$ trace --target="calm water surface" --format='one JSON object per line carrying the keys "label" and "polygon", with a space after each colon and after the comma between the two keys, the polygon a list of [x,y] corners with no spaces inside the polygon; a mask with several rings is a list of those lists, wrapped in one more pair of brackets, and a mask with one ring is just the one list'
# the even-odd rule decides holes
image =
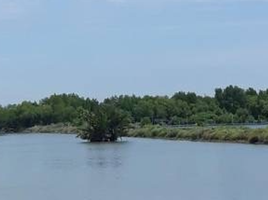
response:
{"label": "calm water surface", "polygon": [[150,200],[268,200],[267,188],[268,182],[268,146],[257,146],[234,144],[220,144],[184,142],[144,139],[126,139],[122,142],[113,144],[94,144],[86,143],[78,139],[73,135],[31,134],[27,135],[9,135],[0,137],[0,200]]}

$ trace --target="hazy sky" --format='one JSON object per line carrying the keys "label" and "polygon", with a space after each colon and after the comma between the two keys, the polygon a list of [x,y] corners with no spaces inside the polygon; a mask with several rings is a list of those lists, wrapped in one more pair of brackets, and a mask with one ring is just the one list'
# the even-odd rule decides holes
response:
{"label": "hazy sky", "polygon": [[156,95],[171,94],[177,91],[192,91],[202,94],[210,95],[214,93],[214,88],[234,84],[243,87],[251,86],[260,89],[268,88],[268,0],[0,0],[0,104],[15,103],[24,100],[38,100],[54,93],[77,93],[83,96],[99,99],[116,94],[135,94],[139,95],[150,94]]}

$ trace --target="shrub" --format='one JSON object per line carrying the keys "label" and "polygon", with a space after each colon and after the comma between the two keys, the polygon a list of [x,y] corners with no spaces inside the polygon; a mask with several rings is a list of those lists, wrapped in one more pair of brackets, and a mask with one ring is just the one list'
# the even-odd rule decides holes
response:
{"label": "shrub", "polygon": [[259,137],[257,136],[251,136],[249,139],[249,143],[251,144],[255,144],[259,142]]}
{"label": "shrub", "polygon": [[151,119],[149,117],[145,117],[141,119],[141,126],[143,127],[147,125],[150,125],[151,123]]}

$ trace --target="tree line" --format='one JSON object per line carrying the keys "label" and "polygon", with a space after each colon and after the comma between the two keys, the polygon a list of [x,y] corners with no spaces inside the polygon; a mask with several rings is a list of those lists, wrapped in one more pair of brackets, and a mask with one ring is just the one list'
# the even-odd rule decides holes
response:
{"label": "tree line", "polygon": [[[38,125],[46,125],[60,123],[70,123],[76,126],[83,127],[85,133],[95,133],[109,135],[113,133],[123,133],[129,124],[159,124],[176,125],[195,124],[199,125],[214,124],[242,123],[249,122],[254,123],[268,121],[268,89],[257,91],[252,88],[245,89],[231,85],[223,89],[219,88],[215,89],[215,96],[201,96],[191,92],[178,92],[171,96],[145,96],[141,97],[133,95],[131,96],[127,95],[115,96],[108,98],[101,102],[94,99],[84,98],[74,94],[69,94],[53,95],[38,102],[30,102],[26,101],[16,105],[0,106],[0,130],[3,132],[18,132],[26,128]],[[89,137],[85,135],[80,137]]]}

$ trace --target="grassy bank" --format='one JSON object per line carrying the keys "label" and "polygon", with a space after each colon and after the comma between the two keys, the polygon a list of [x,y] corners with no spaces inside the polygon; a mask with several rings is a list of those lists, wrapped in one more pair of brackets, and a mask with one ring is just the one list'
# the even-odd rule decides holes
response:
{"label": "grassy bank", "polygon": [[167,128],[159,126],[145,126],[145,127],[133,129],[128,132],[127,136],[130,137],[158,138],[166,139],[181,140],[197,141],[220,142],[230,142],[239,143],[260,144],[268,144],[268,128],[262,129],[254,129],[238,127],[228,127],[206,128],[201,127],[193,128]]}
{"label": "grassy bank", "polygon": [[[128,137],[154,138],[168,139],[177,140],[202,141],[213,142],[225,142],[238,143],[261,144],[268,144],[268,128],[258,129],[252,129],[244,127],[225,127],[227,126],[219,127],[205,127],[183,128],[171,128],[159,126],[148,125],[140,128],[137,127],[129,130],[126,135]],[[35,126],[24,130],[23,133],[54,133],[75,134],[79,132],[78,128],[69,124],[63,123],[53,124],[45,126]]]}
{"label": "grassy bank", "polygon": [[71,134],[78,133],[78,128],[69,124],[63,123],[59,123],[57,124],[53,124],[45,126],[36,126],[29,128],[26,129],[21,132],[25,133],[56,133]]}

